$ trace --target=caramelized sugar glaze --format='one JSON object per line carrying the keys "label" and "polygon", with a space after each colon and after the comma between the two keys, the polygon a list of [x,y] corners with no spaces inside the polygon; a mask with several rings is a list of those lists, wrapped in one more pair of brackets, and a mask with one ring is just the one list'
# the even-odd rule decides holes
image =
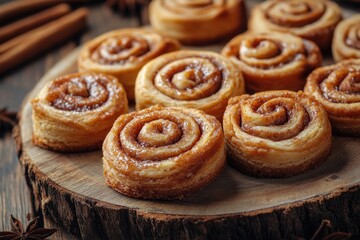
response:
{"label": "caramelized sugar glaze", "polygon": [[82,112],[95,109],[106,103],[110,95],[114,95],[118,89],[112,89],[111,84],[109,81],[108,76],[95,74],[74,74],[61,77],[51,82],[48,87],[48,92],[45,99],[50,105],[57,109],[67,111],[73,111]]}

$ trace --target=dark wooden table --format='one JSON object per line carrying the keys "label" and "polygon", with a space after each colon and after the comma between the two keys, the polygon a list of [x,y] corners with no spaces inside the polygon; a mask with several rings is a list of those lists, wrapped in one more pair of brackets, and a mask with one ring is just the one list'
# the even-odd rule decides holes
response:
{"label": "dark wooden table", "polygon": [[[70,40],[56,47],[42,55],[32,59],[25,64],[23,64],[12,71],[4,75],[0,75],[0,109],[6,107],[11,111],[19,111],[22,101],[43,75],[61,59],[72,51],[81,44],[94,37],[111,30],[128,26],[136,26],[137,22],[135,19],[123,18],[109,9],[105,6],[101,4],[93,4],[85,6],[91,10],[88,19],[88,29]],[[10,214],[20,219],[24,223],[26,223],[26,217],[28,213],[34,215],[32,208],[31,197],[26,182],[21,165],[19,164],[15,147],[11,132],[7,132],[0,135],[0,231],[5,230],[10,230]],[[56,238],[70,237],[60,229],[54,236]]]}

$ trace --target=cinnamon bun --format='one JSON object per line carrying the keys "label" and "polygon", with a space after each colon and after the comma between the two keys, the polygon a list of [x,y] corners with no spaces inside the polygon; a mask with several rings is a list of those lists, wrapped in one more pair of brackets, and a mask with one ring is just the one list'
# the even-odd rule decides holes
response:
{"label": "cinnamon bun", "polygon": [[330,151],[331,139],[331,127],[325,110],[320,103],[313,98],[301,92],[283,91],[268,91],[254,94],[255,95],[244,95],[230,99],[229,104],[225,112],[224,117],[223,126],[227,150],[230,157],[230,163],[242,171],[256,176],[273,177],[286,177],[295,175],[304,172],[321,164],[327,157]]}
{"label": "cinnamon bun", "polygon": [[153,0],[149,7],[149,14],[150,22],[153,28],[164,34],[177,39],[186,44],[200,44],[212,42],[226,37],[239,32],[244,28],[245,19],[245,8],[243,0],[198,0],[194,1],[184,0]]}
{"label": "cinnamon bun", "polygon": [[360,58],[360,14],[357,14],[347,19],[346,19],[339,23],[335,30],[334,37],[332,44],[332,51],[334,59],[338,62],[342,60],[354,58]]}
{"label": "cinnamon bun", "polygon": [[334,65],[319,68],[312,72],[307,79],[307,82],[305,86],[305,92],[315,97],[325,108],[328,114],[332,126],[336,133],[353,136],[360,136],[360,59],[346,60]]}
{"label": "cinnamon bun", "polygon": [[78,65],[79,71],[91,71],[108,74],[117,77],[124,87],[126,91],[129,100],[134,100],[134,88],[136,76],[141,68],[149,61],[165,53],[177,50],[181,47],[176,40],[165,37],[149,29],[130,29],[122,29],[106,33],[86,43],[80,52],[78,59]]}
{"label": "cinnamon bun", "polygon": [[103,141],[115,120],[122,114],[127,113],[128,109],[128,105],[125,90],[116,78],[111,76],[88,72],[90,73],[76,73],[60,77],[48,83],[39,93],[36,98],[32,100],[33,114],[32,112],[33,128],[33,143],[40,147],[56,151],[67,152],[97,149],[101,147]]}
{"label": "cinnamon bun", "polygon": [[246,88],[251,92],[256,92],[268,90],[300,90],[304,87],[307,75],[316,68],[321,66],[322,58],[319,48],[312,42],[290,34],[282,33],[256,33],[249,32],[239,35],[230,41],[222,50],[222,54],[233,61],[242,71],[245,81]]}
{"label": "cinnamon bun", "polygon": [[312,41],[316,43],[321,49],[325,50],[330,49],[334,30],[336,26],[342,18],[341,13],[341,9],[335,2],[324,0],[271,0],[260,4],[255,7],[252,12],[249,21],[249,30],[257,32],[287,32]]}
{"label": "cinnamon bun", "polygon": [[182,198],[206,185],[214,179],[223,168],[226,161],[223,135],[220,122],[217,121],[215,117],[208,115],[201,111],[193,109],[172,107],[166,108],[155,106],[144,110],[120,116],[107,136],[103,145],[103,164],[106,183],[115,190],[130,197],[148,199],[177,199]]}
{"label": "cinnamon bun", "polygon": [[239,95],[244,93],[244,83],[240,69],[229,60],[222,56],[216,53],[203,51],[179,51],[163,55],[145,65],[137,77],[135,90],[136,98],[136,109],[140,110],[154,105],[169,106],[178,106],[199,109],[209,114],[214,116],[221,121],[228,101],[231,97]]}

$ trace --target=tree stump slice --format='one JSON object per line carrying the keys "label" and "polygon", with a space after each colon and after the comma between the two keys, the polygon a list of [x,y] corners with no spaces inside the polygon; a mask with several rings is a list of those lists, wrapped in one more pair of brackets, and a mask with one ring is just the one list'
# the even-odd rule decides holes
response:
{"label": "tree stump slice", "polygon": [[266,179],[247,176],[228,166],[218,178],[206,188],[181,201],[148,201],[129,198],[118,193],[106,186],[103,175],[101,151],[71,154],[56,153],[36,147],[32,143],[32,110],[29,102],[47,82],[61,75],[76,71],[76,61],[78,49],[60,62],[44,76],[25,100],[20,115],[20,125],[14,132],[18,147],[21,165],[23,165],[26,177],[34,197],[36,209],[42,212],[43,216],[54,221],[76,236],[86,239],[289,239],[294,236],[308,238],[313,234],[324,219],[330,220],[334,231],[340,231],[360,234],[360,139],[334,136],[330,158],[318,168],[294,177],[282,179]]}

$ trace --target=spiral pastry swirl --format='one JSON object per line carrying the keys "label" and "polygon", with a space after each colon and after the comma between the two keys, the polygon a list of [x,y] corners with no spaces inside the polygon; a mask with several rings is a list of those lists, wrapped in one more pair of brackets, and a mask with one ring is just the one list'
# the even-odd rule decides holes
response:
{"label": "spiral pastry swirl", "polygon": [[301,173],[309,169],[317,166],[326,159],[330,151],[331,139],[331,127],[325,110],[315,99],[301,92],[283,91],[269,91],[253,94],[255,95],[244,95],[230,99],[229,104],[225,112],[224,117],[223,126],[227,150],[229,154],[231,163],[240,170],[256,176],[275,177],[286,177]]}
{"label": "spiral pastry swirl", "polygon": [[146,29],[121,29],[104,34],[90,41],[81,49],[78,60],[78,67],[80,71],[91,71],[108,74],[117,77],[124,86],[129,100],[134,100],[134,87],[137,74],[144,64],[162,54],[173,51],[178,50],[180,46],[176,40],[164,37],[154,31]]}
{"label": "spiral pastry swirl", "polygon": [[311,0],[271,0],[260,4],[253,9],[249,23],[249,30],[257,32],[286,32],[294,34],[298,36],[315,42],[321,49],[326,50],[330,48],[335,27],[341,19],[341,9],[336,3],[325,0],[319,0],[315,1]]}
{"label": "spiral pastry swirl", "polygon": [[140,36],[123,35],[119,34],[119,35],[106,39],[96,48],[95,48],[90,57],[92,61],[96,62],[100,64],[109,65],[124,65],[133,63],[137,61],[141,61],[140,59],[150,51],[150,47],[148,42],[143,38],[138,37]]}
{"label": "spiral pastry swirl", "polygon": [[245,81],[247,90],[254,92],[269,90],[298,90],[303,89],[307,74],[316,68],[321,66],[322,58],[319,48],[311,41],[305,40],[290,34],[282,33],[254,33],[249,32],[241,34],[234,38],[226,45],[222,51],[222,55],[232,60],[242,71]]}
{"label": "spiral pastry swirl", "polygon": [[33,113],[32,117],[33,121],[33,141],[35,145],[52,150],[66,152],[73,151],[90,150],[100,148],[105,137],[115,120],[122,114],[127,113],[128,109],[128,105],[125,90],[116,78],[108,75],[88,72],[89,73],[76,73],[62,76],[50,82],[41,90],[36,98],[32,100]]}
{"label": "spiral pastry swirl", "polygon": [[224,166],[226,159],[223,135],[220,123],[213,117],[199,110],[173,107],[169,108],[155,106],[144,110],[120,116],[107,136],[103,145],[103,160],[104,174],[108,185],[115,190],[130,197],[148,199],[167,199],[182,198],[188,194],[206,185],[218,175]]}
{"label": "spiral pastry swirl", "polygon": [[353,136],[360,136],[360,60],[357,60],[346,60],[334,65],[324,67],[317,69],[309,75],[305,88],[305,92],[315,97],[325,108],[329,116],[332,126],[336,133]]}
{"label": "spiral pastry swirl", "polygon": [[190,108],[196,108],[214,116],[221,121],[228,101],[231,97],[244,93],[244,84],[241,72],[231,61],[216,53],[201,51],[178,51],[161,56],[144,66],[137,77],[135,89],[136,99],[136,109],[140,110],[154,105],[169,106],[178,106]]}
{"label": "spiral pastry swirl", "polygon": [[339,61],[347,59],[356,58],[360,58],[360,13],[353,16],[340,22],[337,26],[335,30],[334,37],[332,45],[332,51],[335,61]]}
{"label": "spiral pastry swirl", "polygon": [[234,33],[238,32],[244,27],[245,17],[245,9],[243,0],[154,0],[149,7],[149,16],[152,27],[162,33],[175,38],[186,44],[199,44],[212,42],[218,40]]}

